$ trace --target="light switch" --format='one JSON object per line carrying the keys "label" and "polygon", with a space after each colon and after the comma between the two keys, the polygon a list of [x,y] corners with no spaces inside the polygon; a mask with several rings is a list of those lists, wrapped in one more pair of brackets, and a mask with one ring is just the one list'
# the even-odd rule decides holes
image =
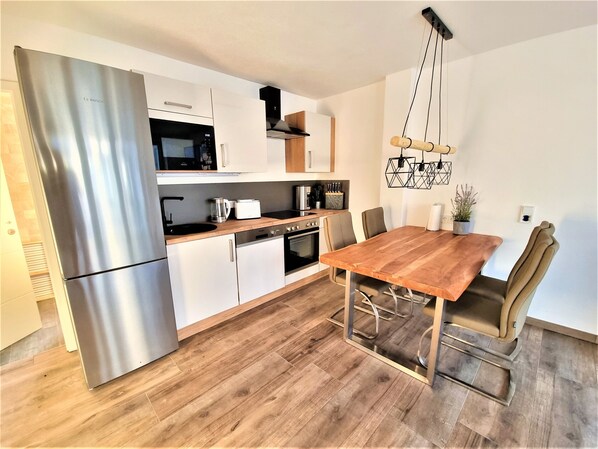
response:
{"label": "light switch", "polygon": [[519,222],[522,223],[530,223],[533,221],[533,217],[535,210],[535,206],[524,205],[520,207]]}

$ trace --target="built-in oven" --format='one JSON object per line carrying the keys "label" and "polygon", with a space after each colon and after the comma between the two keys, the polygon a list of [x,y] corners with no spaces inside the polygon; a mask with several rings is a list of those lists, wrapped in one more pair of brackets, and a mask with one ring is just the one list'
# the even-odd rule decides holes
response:
{"label": "built-in oven", "polygon": [[214,129],[211,124],[202,123],[203,119],[199,117],[150,110],[150,123],[151,135],[154,153],[155,165],[157,170],[217,170],[216,162]]}
{"label": "built-in oven", "polygon": [[319,223],[317,219],[312,219],[291,223],[286,226],[284,237],[284,246],[285,276],[286,276],[309,267],[318,265],[319,261]]}

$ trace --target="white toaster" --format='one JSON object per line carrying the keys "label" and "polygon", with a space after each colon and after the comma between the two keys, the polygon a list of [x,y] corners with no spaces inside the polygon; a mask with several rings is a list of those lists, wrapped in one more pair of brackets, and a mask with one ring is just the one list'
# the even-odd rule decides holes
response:
{"label": "white toaster", "polygon": [[240,199],[235,201],[235,219],[243,219],[260,218],[261,214],[260,201],[255,199]]}

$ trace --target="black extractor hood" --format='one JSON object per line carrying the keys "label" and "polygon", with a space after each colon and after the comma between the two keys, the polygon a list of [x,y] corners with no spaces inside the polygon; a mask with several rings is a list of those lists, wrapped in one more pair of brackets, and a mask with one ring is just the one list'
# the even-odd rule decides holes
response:
{"label": "black extractor hood", "polygon": [[260,89],[260,99],[265,101],[266,117],[266,123],[267,137],[287,140],[309,136],[309,134],[299,129],[290,126],[281,119],[281,114],[280,110],[281,100],[280,89],[271,86],[267,86]]}

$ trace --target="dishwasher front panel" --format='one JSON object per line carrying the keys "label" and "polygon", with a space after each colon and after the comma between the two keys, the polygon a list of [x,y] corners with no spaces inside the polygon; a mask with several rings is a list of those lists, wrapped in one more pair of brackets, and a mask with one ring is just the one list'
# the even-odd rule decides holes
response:
{"label": "dishwasher front panel", "polygon": [[238,276],[239,298],[241,304],[260,297],[279,289],[285,287],[285,278],[284,245],[283,236],[245,244],[237,247],[237,260]]}

